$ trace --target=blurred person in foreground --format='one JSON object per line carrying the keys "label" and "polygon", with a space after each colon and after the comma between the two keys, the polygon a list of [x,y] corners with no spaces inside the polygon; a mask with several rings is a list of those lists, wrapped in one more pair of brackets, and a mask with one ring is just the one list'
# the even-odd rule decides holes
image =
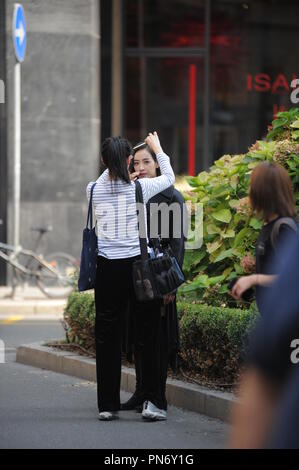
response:
{"label": "blurred person in foreground", "polygon": [[240,277],[234,284],[231,289],[231,294],[234,299],[239,300],[248,291],[255,286],[257,306],[261,312],[260,305],[261,299],[265,293],[278,276],[272,261],[275,253],[288,235],[298,230],[296,223],[296,210],[294,194],[291,181],[287,172],[281,165],[270,162],[262,162],[251,172],[249,197],[252,210],[263,220],[263,225],[256,244],[256,274],[249,275]]}
{"label": "blurred person in foreground", "polygon": [[279,274],[278,278],[262,297],[260,306],[262,315],[253,336],[250,350],[247,357],[247,369],[242,378],[238,395],[241,402],[233,406],[232,419],[233,427],[229,444],[229,448],[268,448],[272,449],[285,448],[299,448],[299,349],[299,234],[291,234],[285,241],[278,254],[274,268]]}

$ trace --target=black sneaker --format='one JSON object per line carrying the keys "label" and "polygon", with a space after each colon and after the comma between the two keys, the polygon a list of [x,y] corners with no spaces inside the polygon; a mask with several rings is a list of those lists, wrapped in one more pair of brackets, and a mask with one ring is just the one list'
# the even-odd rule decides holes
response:
{"label": "black sneaker", "polygon": [[120,405],[120,410],[124,411],[125,410],[134,410],[139,407],[142,409],[143,400],[139,397],[137,393],[135,392],[128,401]]}

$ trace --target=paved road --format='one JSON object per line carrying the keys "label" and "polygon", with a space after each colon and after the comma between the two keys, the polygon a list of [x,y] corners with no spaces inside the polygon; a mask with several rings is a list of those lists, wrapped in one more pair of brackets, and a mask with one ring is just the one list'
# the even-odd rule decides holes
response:
{"label": "paved road", "polygon": [[[0,364],[0,448],[38,448],[135,449],[185,449],[224,448],[230,426],[220,421],[169,406],[168,421],[151,423],[143,421],[140,415],[134,412],[120,412],[118,421],[108,422],[101,422],[97,419],[96,398],[96,384],[71,377],[15,363],[15,349],[18,345],[46,339],[57,339],[63,337],[63,329],[58,321],[14,321],[9,324],[3,324],[3,318],[0,322],[0,337],[5,343],[6,351],[5,364]],[[125,393],[121,393],[123,402],[130,396]]]}

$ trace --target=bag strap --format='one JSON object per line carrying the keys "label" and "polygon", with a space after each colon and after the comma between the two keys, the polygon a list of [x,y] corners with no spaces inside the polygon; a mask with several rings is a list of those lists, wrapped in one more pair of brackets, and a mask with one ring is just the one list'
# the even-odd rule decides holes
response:
{"label": "bag strap", "polygon": [[293,219],[289,217],[283,217],[281,218],[280,218],[275,222],[270,235],[271,243],[272,246],[275,250],[275,247],[279,233],[281,225],[286,225],[291,228],[294,232],[299,232],[298,226],[294,220],[295,219]]}
{"label": "bag strap", "polygon": [[140,227],[142,227],[142,233],[146,234],[145,225],[145,221],[144,202],[143,197],[142,188],[138,179],[135,183],[135,191],[136,203],[138,203],[139,210],[139,212],[137,207],[138,230],[139,234],[139,239],[141,254],[141,259],[144,264],[148,259],[147,242],[147,241],[146,237],[141,237],[140,234]]}
{"label": "bag strap", "polygon": [[92,229],[93,224],[92,207],[92,200],[94,188],[96,185],[96,181],[92,186],[91,188],[89,204],[88,211],[86,226],[87,229],[88,227],[89,221],[90,219],[90,229]]}

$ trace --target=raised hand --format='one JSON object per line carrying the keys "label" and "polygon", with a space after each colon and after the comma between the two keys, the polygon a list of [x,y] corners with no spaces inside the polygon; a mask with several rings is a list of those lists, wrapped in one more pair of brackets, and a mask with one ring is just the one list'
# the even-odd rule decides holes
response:
{"label": "raised hand", "polygon": [[159,152],[163,152],[158,135],[156,131],[153,133],[149,133],[146,139],[145,138],[145,143],[152,149],[155,154],[158,154]]}

